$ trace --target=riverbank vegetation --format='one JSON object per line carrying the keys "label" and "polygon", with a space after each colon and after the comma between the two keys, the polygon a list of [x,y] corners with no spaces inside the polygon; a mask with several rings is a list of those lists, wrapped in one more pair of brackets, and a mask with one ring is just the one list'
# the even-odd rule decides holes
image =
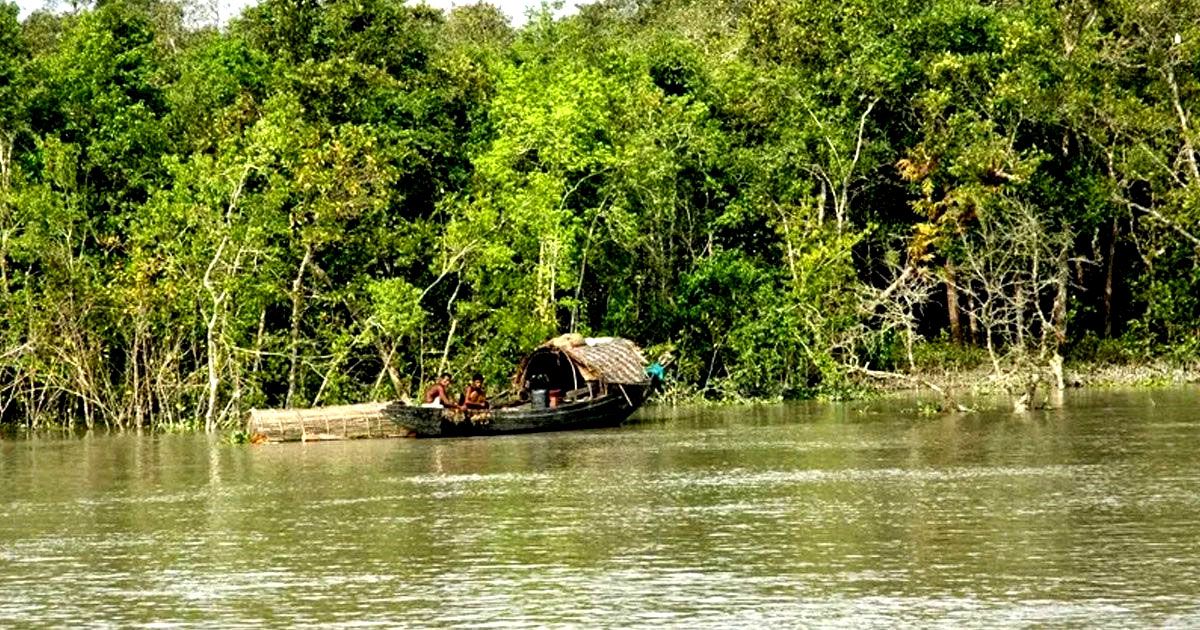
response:
{"label": "riverbank vegetation", "polygon": [[789,0],[598,2],[560,19],[544,8],[518,28],[486,3],[442,11],[397,0],[265,0],[217,29],[195,5],[153,0],[111,0],[19,19],[16,5],[0,3],[0,419],[8,423],[227,426],[253,406],[305,406],[411,395],[436,372],[481,370],[500,389],[519,354],[557,333],[620,334],[673,357],[675,391],[710,397],[799,397],[960,363],[1000,379],[1053,369],[1063,360],[1194,365],[1200,344],[1200,2],[907,0],[896,2]]}

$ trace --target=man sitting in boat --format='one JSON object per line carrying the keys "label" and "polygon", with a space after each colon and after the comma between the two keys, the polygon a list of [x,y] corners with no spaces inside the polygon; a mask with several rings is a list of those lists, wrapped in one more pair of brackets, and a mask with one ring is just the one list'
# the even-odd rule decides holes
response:
{"label": "man sitting in boat", "polygon": [[423,406],[432,407],[444,407],[453,409],[457,407],[451,394],[448,389],[452,383],[452,379],[450,373],[443,373],[439,378],[425,393],[423,401]]}
{"label": "man sitting in boat", "polygon": [[481,374],[477,373],[472,376],[471,382],[466,389],[463,400],[463,407],[466,409],[486,409],[490,407],[484,388],[484,381]]}

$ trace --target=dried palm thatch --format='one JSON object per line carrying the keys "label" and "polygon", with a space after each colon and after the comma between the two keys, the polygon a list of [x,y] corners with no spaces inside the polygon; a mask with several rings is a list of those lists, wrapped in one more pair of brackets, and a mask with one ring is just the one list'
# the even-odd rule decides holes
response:
{"label": "dried palm thatch", "polygon": [[523,361],[518,371],[516,383],[525,381],[527,368],[531,359],[540,353],[559,352],[567,356],[585,380],[614,385],[647,385],[649,380],[645,370],[646,362],[638,346],[628,339],[613,337],[587,338],[575,334],[561,336],[549,341],[536,350]]}

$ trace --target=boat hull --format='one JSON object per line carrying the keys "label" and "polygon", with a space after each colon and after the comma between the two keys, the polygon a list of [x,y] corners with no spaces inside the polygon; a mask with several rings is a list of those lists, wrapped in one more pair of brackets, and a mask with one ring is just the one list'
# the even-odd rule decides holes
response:
{"label": "boat hull", "polygon": [[493,435],[608,427],[620,425],[639,407],[645,396],[645,388],[640,386],[622,386],[604,396],[590,400],[562,404],[555,408],[534,409],[527,405],[476,411],[465,411],[395,404],[385,409],[385,415],[401,429],[416,437],[439,437]]}

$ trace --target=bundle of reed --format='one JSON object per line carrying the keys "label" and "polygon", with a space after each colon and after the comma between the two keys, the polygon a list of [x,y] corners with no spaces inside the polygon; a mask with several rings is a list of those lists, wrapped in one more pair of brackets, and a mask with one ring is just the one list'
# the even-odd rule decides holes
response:
{"label": "bundle of reed", "polygon": [[264,436],[267,441],[303,441],[393,437],[408,437],[408,432],[390,420],[385,411],[392,403],[365,403],[349,405],[333,406],[311,409],[251,410],[246,431],[252,436]]}

